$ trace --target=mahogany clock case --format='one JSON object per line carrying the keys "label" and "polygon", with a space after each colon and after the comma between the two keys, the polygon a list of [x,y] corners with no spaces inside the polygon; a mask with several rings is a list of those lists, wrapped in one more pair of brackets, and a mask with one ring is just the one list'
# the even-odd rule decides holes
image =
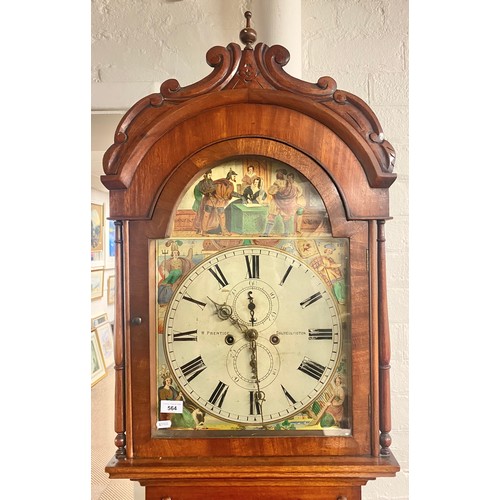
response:
{"label": "mahogany clock case", "polygon": [[[197,460],[210,457],[211,466],[204,467],[204,481],[213,481],[216,488],[223,469],[231,472],[242,487],[260,466],[268,481],[275,466],[286,482],[304,465],[312,475],[317,473],[324,490],[349,485],[352,495],[359,495],[358,486],[375,477],[394,474],[400,469],[390,450],[390,395],[389,372],[390,350],[386,295],[384,222],[389,218],[389,188],[397,176],[392,172],[395,155],[372,111],[361,99],[338,89],[334,80],[326,76],[313,85],[288,76],[282,68],[290,56],[282,46],[269,47],[242,36],[245,49],[236,44],[213,48],[206,54],[213,73],[197,83],[182,89],[175,80],[164,81],[159,93],[144,98],[131,108],[117,128],[115,141],[104,156],[103,184],[110,190],[110,218],[116,221],[116,369],[115,422],[117,454],[105,470],[112,476],[142,480],[153,493],[153,482],[176,477],[182,482],[193,476]],[[343,286],[330,277],[331,297],[345,318],[343,326],[345,367],[335,362],[328,384],[339,369],[345,370],[346,423],[333,422],[328,433],[319,424],[309,433],[283,428],[283,421],[269,420],[282,426],[250,435],[247,425],[222,435],[197,425],[170,432],[157,426],[161,419],[160,380],[175,368],[164,360],[163,345],[165,311],[189,272],[180,266],[174,283],[164,304],[160,304],[159,284],[168,278],[166,266],[160,274],[162,250],[172,252],[172,244],[178,245],[175,256],[187,258],[180,243],[198,241],[206,255],[193,265],[227,250],[227,246],[283,249],[285,245],[307,264],[306,243],[321,255],[322,241],[346,242],[342,269]],[[274,230],[266,231],[265,218],[256,223],[259,210],[267,217],[272,209],[263,202],[257,209],[236,206],[235,199],[211,211],[222,215],[214,227],[196,225],[196,210],[185,204],[207,172],[222,168],[243,175],[250,162],[261,166],[264,189],[268,191],[279,167],[294,173],[301,186],[316,194],[318,202],[305,204],[290,215],[279,214]],[[216,377],[209,385],[225,387],[228,383]],[[235,194],[242,197],[244,188],[233,184]],[[177,392],[182,377],[175,378]],[[187,392],[184,401],[193,403]]]}

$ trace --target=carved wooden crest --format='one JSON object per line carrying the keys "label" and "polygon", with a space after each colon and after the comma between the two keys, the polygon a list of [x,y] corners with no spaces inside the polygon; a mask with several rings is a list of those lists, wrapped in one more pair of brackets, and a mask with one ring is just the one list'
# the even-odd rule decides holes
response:
{"label": "carved wooden crest", "polygon": [[106,175],[102,177],[103,184],[110,189],[127,188],[131,176],[122,176],[121,168],[125,161],[139,161],[142,157],[136,149],[139,142],[142,150],[158,138],[161,132],[158,122],[162,122],[161,128],[165,130],[191,115],[209,107],[230,105],[236,102],[255,102],[287,107],[308,115],[330,128],[351,147],[365,170],[371,187],[388,188],[397,177],[393,172],[395,157],[394,149],[385,138],[379,122],[372,110],[363,100],[348,92],[338,89],[335,80],[328,76],[323,76],[314,84],[293,77],[285,72],[284,67],[290,59],[289,50],[279,45],[269,46],[260,42],[253,48],[257,33],[250,26],[251,13],[246,12],[247,25],[239,34],[244,46],[243,50],[237,43],[231,43],[226,47],[216,46],[207,51],[206,61],[213,69],[209,75],[195,83],[182,88],[176,79],[168,79],[160,86],[160,92],[145,97],[137,102],[125,115],[117,128],[113,144],[104,155],[103,166]]}

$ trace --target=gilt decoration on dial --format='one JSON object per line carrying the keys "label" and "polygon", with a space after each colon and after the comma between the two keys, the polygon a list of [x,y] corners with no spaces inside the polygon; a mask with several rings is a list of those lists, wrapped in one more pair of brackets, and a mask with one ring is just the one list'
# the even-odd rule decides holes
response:
{"label": "gilt decoration on dial", "polygon": [[[179,205],[170,238],[154,240],[155,259],[158,399],[157,404],[157,433],[165,438],[183,431],[240,431],[241,435],[290,431],[297,435],[319,431],[337,435],[350,435],[349,395],[350,391],[349,256],[349,239],[331,237],[326,211],[318,194],[311,184],[290,166],[266,159],[249,157],[222,164],[206,172],[195,181]],[[252,182],[259,192],[254,200],[243,198]],[[258,170],[258,182],[244,178]],[[221,181],[214,191],[212,184],[214,175]],[[234,181],[239,173],[242,177],[241,185]],[[223,202],[220,193],[230,197]]]}

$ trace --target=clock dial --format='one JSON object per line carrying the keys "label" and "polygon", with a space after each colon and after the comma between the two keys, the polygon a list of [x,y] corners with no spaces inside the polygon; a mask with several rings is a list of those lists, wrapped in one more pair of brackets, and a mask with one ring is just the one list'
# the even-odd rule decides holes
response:
{"label": "clock dial", "polygon": [[342,338],[341,323],[336,303],[323,279],[308,265],[298,257],[276,248],[250,245],[229,249],[213,255],[196,266],[182,279],[171,299],[164,320],[164,352],[172,376],[187,398],[200,410],[223,420],[243,425],[263,425],[284,420],[304,410],[316,401],[333,378],[339,360]]}

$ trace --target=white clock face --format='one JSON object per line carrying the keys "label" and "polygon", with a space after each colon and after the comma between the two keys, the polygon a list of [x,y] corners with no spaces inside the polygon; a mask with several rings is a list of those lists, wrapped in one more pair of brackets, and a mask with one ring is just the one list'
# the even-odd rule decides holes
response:
{"label": "white clock face", "polygon": [[334,374],[341,349],[341,324],[335,302],[322,279],[309,267],[295,257],[283,251],[267,247],[250,246],[234,248],[216,254],[193,269],[176,289],[165,318],[165,354],[173,375],[187,397],[201,409],[221,419],[245,425],[260,425],[284,420],[310,406],[320,395]]}

